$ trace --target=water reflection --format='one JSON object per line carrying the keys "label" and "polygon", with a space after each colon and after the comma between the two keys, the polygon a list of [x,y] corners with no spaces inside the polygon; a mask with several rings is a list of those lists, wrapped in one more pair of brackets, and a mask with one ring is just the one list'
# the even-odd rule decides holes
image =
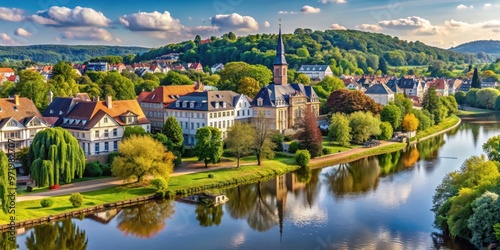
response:
{"label": "water reflection", "polygon": [[222,219],[223,213],[222,206],[204,205],[198,205],[196,208],[195,213],[197,214],[196,218],[199,222],[199,225],[203,227],[217,226],[220,225]]}
{"label": "water reflection", "polygon": [[158,200],[125,208],[118,214],[117,219],[118,223],[117,228],[126,235],[131,235],[140,238],[150,238],[156,235],[163,230],[166,225],[166,219],[169,218],[170,220],[175,212],[172,205],[172,201],[166,200]]}
{"label": "water reflection", "polygon": [[0,249],[12,250],[13,249],[18,249],[19,245],[16,244],[18,243],[9,239],[9,233],[5,232],[7,233],[0,233]]}
{"label": "water reflection", "polygon": [[87,249],[88,241],[85,230],[82,230],[73,223],[71,219],[67,219],[62,221],[50,224],[46,224],[35,227],[34,229],[26,239],[25,243],[27,249],[32,250],[83,250]]}
{"label": "water reflection", "polygon": [[337,198],[342,197],[346,195],[358,193],[364,193],[376,188],[381,171],[377,157],[370,157],[350,163],[340,164],[339,166],[331,168],[330,170],[325,173],[330,191]]}

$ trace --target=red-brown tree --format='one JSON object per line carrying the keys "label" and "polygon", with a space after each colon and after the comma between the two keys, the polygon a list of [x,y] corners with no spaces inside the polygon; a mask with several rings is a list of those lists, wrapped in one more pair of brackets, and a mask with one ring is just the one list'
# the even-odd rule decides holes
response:
{"label": "red-brown tree", "polygon": [[349,114],[353,113],[357,111],[370,111],[373,115],[377,114],[381,111],[382,107],[381,105],[377,103],[371,98],[360,91],[356,91],[343,89],[332,92],[327,100],[327,107],[334,113],[340,112],[341,113]]}
{"label": "red-brown tree", "polygon": [[316,118],[311,110],[308,108],[305,113],[305,115],[302,126],[302,130],[298,133],[297,138],[299,141],[299,147],[302,149],[307,149],[310,153],[312,157],[315,157],[321,155],[322,147],[322,137],[321,132],[318,126]]}

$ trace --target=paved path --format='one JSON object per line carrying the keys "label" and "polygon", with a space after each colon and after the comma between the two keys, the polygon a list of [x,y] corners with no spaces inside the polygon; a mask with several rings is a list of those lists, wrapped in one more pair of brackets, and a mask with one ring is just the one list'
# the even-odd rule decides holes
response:
{"label": "paved path", "polygon": [[[42,199],[47,197],[71,194],[77,192],[85,192],[99,190],[119,186],[124,184],[123,181],[116,178],[105,178],[101,179],[79,182],[61,186],[58,190],[52,190],[28,194],[22,196],[18,196],[16,200],[17,202]],[[203,162],[190,162],[182,163],[171,175],[171,177],[201,172],[210,171],[218,169],[236,168],[236,163],[227,161],[218,164],[214,167],[211,163],[206,169]],[[311,163],[318,163],[322,161],[331,161],[347,157],[354,154],[360,153],[377,147],[373,147],[371,148],[356,148],[331,155],[317,158],[311,160]],[[256,162],[250,163],[246,162],[241,164],[242,166],[249,165],[256,165]],[[382,142],[380,146],[391,144],[395,144],[392,142]]]}

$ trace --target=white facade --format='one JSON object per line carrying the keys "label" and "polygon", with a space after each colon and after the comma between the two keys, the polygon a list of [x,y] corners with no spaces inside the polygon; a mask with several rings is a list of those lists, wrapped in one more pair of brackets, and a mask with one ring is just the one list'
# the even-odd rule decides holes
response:
{"label": "white facade", "polygon": [[15,141],[15,149],[17,150],[21,148],[30,146],[34,138],[35,134],[49,127],[48,124],[37,117],[33,117],[31,121],[30,121],[25,125],[11,117],[0,129],[0,150],[7,152],[9,147],[8,143],[9,139]]}
{"label": "white facade", "polygon": [[331,69],[328,65],[302,65],[298,71],[296,72],[301,73],[302,73],[306,75],[311,79],[316,79],[321,80],[325,78],[327,76],[333,76],[333,73]]}
{"label": "white facade", "polygon": [[373,99],[376,103],[383,105],[385,105],[384,106],[389,104],[389,102],[394,102],[394,94],[392,93],[390,94],[365,94],[368,96]]}

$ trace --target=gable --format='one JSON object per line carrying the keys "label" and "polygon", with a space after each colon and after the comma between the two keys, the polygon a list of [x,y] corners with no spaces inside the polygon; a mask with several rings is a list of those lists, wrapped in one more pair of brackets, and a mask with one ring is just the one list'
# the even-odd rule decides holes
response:
{"label": "gable", "polygon": [[1,121],[0,124],[0,129],[4,130],[21,129],[26,127],[20,122],[11,117],[10,118],[6,118]]}

